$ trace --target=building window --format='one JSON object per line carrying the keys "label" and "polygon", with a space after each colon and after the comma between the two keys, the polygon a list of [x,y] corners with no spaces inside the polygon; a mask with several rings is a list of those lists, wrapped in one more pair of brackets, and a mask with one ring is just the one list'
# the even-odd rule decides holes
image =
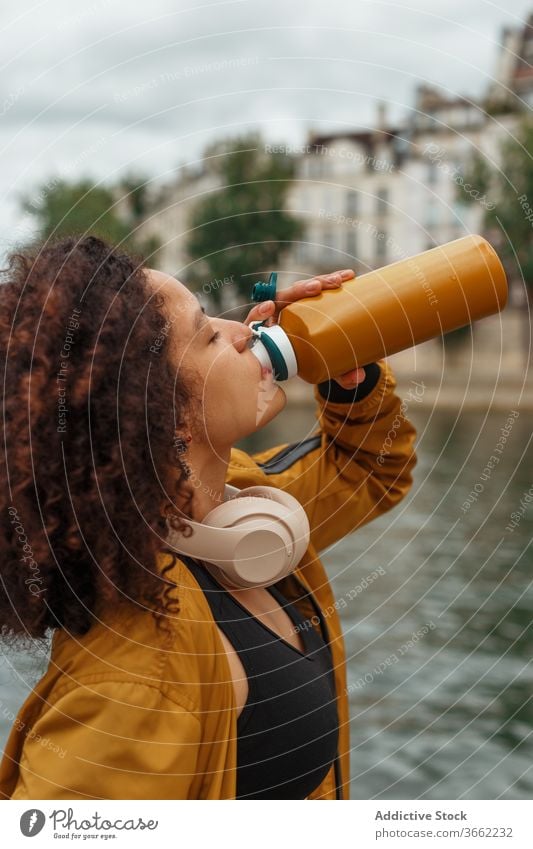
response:
{"label": "building window", "polygon": [[325,231],[324,236],[324,242],[327,247],[334,249],[337,247],[337,233],[335,229],[330,229]]}
{"label": "building window", "polygon": [[437,168],[435,163],[429,163],[427,171],[427,184],[433,186],[437,183]]}
{"label": "building window", "polygon": [[300,244],[300,260],[303,266],[307,263],[312,262],[318,257],[322,255],[323,250],[320,244],[318,244],[314,237],[308,236],[308,239]]}
{"label": "building window", "polygon": [[384,188],[378,190],[376,198],[377,203],[376,206],[376,211],[378,216],[385,216],[388,211],[388,190]]}
{"label": "building window", "polygon": [[310,154],[304,158],[303,163],[301,176],[307,179],[313,179],[314,175],[314,163],[313,158]]}
{"label": "building window", "polygon": [[375,251],[376,263],[380,266],[386,264],[387,252],[387,248],[386,244],[387,240],[387,236],[385,232],[381,231],[376,234],[376,253]]}
{"label": "building window", "polygon": [[356,234],[355,229],[351,228],[346,231],[346,253],[355,260],[356,258],[357,242],[356,238]]}
{"label": "building window", "polygon": [[431,228],[436,226],[438,222],[438,211],[436,201],[432,199],[428,201],[426,209],[426,227]]}
{"label": "building window", "polygon": [[349,190],[346,194],[346,216],[353,217],[357,212],[357,203],[358,197],[357,192],[353,190]]}
{"label": "building window", "polygon": [[311,160],[310,175],[315,178],[321,178],[324,174],[324,162],[323,157],[319,154],[315,154]]}

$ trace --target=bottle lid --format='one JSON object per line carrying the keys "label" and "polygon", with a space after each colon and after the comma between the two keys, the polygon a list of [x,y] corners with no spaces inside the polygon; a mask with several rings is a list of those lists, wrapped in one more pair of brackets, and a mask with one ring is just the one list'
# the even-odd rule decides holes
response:
{"label": "bottle lid", "polygon": [[254,302],[261,302],[269,300],[275,300],[276,295],[277,277],[277,272],[271,272],[268,282],[259,281],[254,284],[251,296],[251,300]]}
{"label": "bottle lid", "polygon": [[297,363],[294,350],[286,333],[279,325],[273,325],[269,327],[263,326],[263,322],[252,322],[250,326],[254,337],[251,350],[262,365],[271,366],[275,380],[282,381],[290,379],[297,374]]}

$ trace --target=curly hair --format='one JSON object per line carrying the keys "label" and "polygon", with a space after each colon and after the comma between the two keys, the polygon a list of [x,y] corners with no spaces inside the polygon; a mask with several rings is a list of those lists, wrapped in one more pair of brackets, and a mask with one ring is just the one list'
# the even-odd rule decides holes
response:
{"label": "curly hair", "polygon": [[125,598],[150,607],[160,625],[168,611],[179,609],[172,582],[165,576],[176,560],[160,571],[156,562],[168,530],[162,510],[174,505],[170,493],[183,499],[185,472],[172,447],[176,429],[181,429],[193,401],[193,390],[181,374],[174,374],[167,353],[167,324],[163,298],[151,290],[142,263],[94,237],[66,238],[12,254],[0,284],[0,362],[3,379],[3,443],[0,462],[0,521],[2,548],[0,567],[0,621],[3,636],[43,638],[49,628],[62,628],[73,634],[85,634],[99,612]]}

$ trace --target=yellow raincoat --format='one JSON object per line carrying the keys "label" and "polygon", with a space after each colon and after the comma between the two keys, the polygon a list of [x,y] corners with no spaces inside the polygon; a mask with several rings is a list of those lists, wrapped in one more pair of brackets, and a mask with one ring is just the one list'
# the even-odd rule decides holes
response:
{"label": "yellow raincoat", "polygon": [[[0,768],[0,799],[232,799],[236,792],[236,717],[235,698],[228,661],[206,598],[185,564],[179,559],[171,574],[178,587],[180,611],[165,632],[157,629],[151,613],[125,601],[79,638],[59,630],[54,633],[50,667],[17,713]],[[241,450],[232,450],[227,482],[241,489],[252,485],[270,485],[284,489],[297,498],[307,512],[311,527],[310,546],[295,572],[276,585],[328,639],[334,662],[340,732],[338,757],[320,786],[308,797],[314,799],[349,799],[349,720],[344,647],[336,599],[317,553],[394,507],[410,489],[416,457],[413,446],[416,434],[395,391],[396,381],[387,359],[379,361],[380,379],[367,396],[355,402],[327,402],[314,386],[319,427],[314,435],[297,444],[278,446],[251,456]],[[172,560],[163,551],[160,556],[161,569]]]}

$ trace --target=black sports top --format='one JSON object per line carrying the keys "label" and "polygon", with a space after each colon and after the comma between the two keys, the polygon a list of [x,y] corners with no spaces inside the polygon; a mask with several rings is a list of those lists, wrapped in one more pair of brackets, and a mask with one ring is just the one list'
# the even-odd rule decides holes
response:
{"label": "black sports top", "polygon": [[[217,624],[235,648],[247,675],[249,691],[247,700],[237,720],[237,799],[305,799],[322,781],[336,758],[338,739],[338,719],[330,651],[324,641],[309,623],[301,631],[304,653],[281,638],[244,608],[206,569],[191,558],[180,555],[202,588]],[[268,590],[290,616],[295,625],[305,622],[305,618],[273,585]]]}

